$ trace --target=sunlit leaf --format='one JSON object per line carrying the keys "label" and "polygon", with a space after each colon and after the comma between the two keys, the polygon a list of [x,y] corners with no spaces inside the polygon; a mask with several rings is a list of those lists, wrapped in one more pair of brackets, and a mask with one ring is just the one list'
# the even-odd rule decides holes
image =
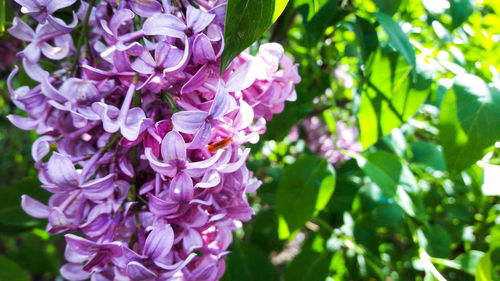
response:
{"label": "sunlit leaf", "polygon": [[450,173],[455,174],[473,164],[484,156],[487,151],[491,150],[494,143],[500,139],[500,118],[498,118],[498,110],[500,107],[500,89],[489,86],[479,77],[468,74],[464,74],[456,77],[452,88],[447,94],[443,101],[439,118],[439,138],[444,154],[447,166]]}
{"label": "sunlit leaf", "polygon": [[276,207],[277,211],[285,220],[288,226],[290,233],[301,227],[309,220],[313,217],[314,213],[325,208],[334,190],[335,182],[335,172],[332,167],[325,159],[315,156],[305,156],[299,159],[293,164],[287,167],[279,183],[276,199]]}
{"label": "sunlit leaf", "polygon": [[254,42],[262,36],[262,35],[280,15],[286,6],[289,0],[229,0],[227,4],[226,15],[226,21],[224,35],[225,47],[221,59],[221,72],[223,72],[232,60],[235,57],[248,47]]}

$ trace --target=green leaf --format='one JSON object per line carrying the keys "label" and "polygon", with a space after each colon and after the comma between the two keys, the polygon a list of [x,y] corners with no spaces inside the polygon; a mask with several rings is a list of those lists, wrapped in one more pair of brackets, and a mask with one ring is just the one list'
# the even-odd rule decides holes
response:
{"label": "green leaf", "polygon": [[21,195],[26,194],[42,202],[47,202],[49,195],[49,193],[40,187],[40,182],[35,178],[28,178],[0,189],[0,225],[22,228],[27,228],[37,226],[42,222],[42,220],[31,217],[22,210],[21,205]]}
{"label": "green leaf", "polygon": [[[382,151],[378,151],[370,153],[365,153],[362,155],[353,155],[362,170],[381,190],[386,197],[390,198],[394,198],[395,202],[409,215],[413,217],[422,218],[423,213],[422,208],[422,199],[419,194],[419,189],[415,177],[407,166],[402,164],[397,157],[389,153]],[[408,193],[412,195],[411,197]]]}
{"label": "green leaf", "polygon": [[479,251],[472,251],[459,255],[454,261],[461,266],[458,269],[468,273],[475,276],[477,265],[482,257],[484,256],[484,253]]}
{"label": "green leaf", "polygon": [[492,264],[492,259],[491,252],[487,252],[479,261],[477,265],[476,271],[475,278],[476,281],[496,281],[500,280],[500,278],[499,274],[495,271],[494,264]]}
{"label": "green leaf", "polygon": [[454,29],[458,27],[463,24],[474,11],[475,7],[475,1],[473,0],[450,0],[450,12],[452,17],[452,21],[451,28]]}
{"label": "green leaf", "polygon": [[451,245],[451,239],[445,228],[439,225],[431,225],[421,230],[420,228],[417,232],[418,237],[421,247],[427,251],[430,256],[435,257],[446,258],[450,255],[451,251],[450,249]]}
{"label": "green leaf", "polygon": [[419,141],[415,141],[410,144],[410,147],[413,155],[412,156],[412,162],[421,163],[436,170],[440,170],[442,171],[446,170],[446,167],[443,155],[442,149],[440,146],[427,142]]}
{"label": "green leaf", "polygon": [[380,12],[390,15],[392,15],[397,12],[398,9],[401,3],[401,0],[376,0],[376,4]]}
{"label": "green leaf", "polygon": [[0,256],[0,280],[5,281],[29,281],[30,279],[28,276],[21,267],[12,261],[3,256]]}
{"label": "green leaf", "polygon": [[326,2],[312,18],[310,21],[306,22],[305,27],[307,32],[311,39],[313,43],[315,43],[324,36],[325,31],[328,26],[331,25],[336,16],[337,8],[337,0],[330,0]]}
{"label": "green leaf", "polygon": [[449,172],[454,175],[478,161],[490,150],[496,141],[500,140],[500,118],[498,118],[498,111],[500,107],[500,90],[494,87],[490,87],[479,77],[468,74],[461,74],[456,77],[452,88],[445,97],[442,103],[438,126],[439,130],[439,140],[443,150],[445,159]]}
{"label": "green leaf", "polygon": [[378,37],[374,26],[367,20],[361,17],[357,16],[356,15],[355,33],[360,47],[362,59],[366,62],[368,59],[370,54],[378,48],[379,44]]}
{"label": "green leaf", "polygon": [[416,68],[416,57],[414,48],[411,44],[407,35],[403,31],[399,25],[393,20],[391,16],[387,15],[388,14],[377,12],[379,13],[375,13],[375,17],[387,34],[389,38],[389,44],[402,54],[410,66],[414,69]]}
{"label": "green leaf", "polygon": [[6,1],[4,0],[0,0],[0,34],[3,34],[5,31],[6,13]]}
{"label": "green leaf", "polygon": [[[296,256],[293,260],[287,267],[285,273],[285,281],[321,281],[325,280],[328,275],[329,269],[330,259],[330,255],[327,253],[319,253],[309,249],[303,250],[300,254]],[[266,279],[258,278],[260,279],[255,280],[268,280]]]}
{"label": "green leaf", "polygon": [[412,70],[403,57],[394,52],[383,54],[380,49],[378,52],[372,54],[367,71],[369,77],[361,96],[361,102],[358,114],[361,138],[361,142],[364,149],[375,143],[384,136],[390,133],[393,129],[398,127],[415,114],[415,113],[427,97],[429,93],[427,79],[427,69],[418,67],[415,71],[416,75],[411,75]]}
{"label": "green leaf", "polygon": [[277,211],[285,220],[288,226],[290,233],[301,227],[312,218],[315,213],[325,208],[334,190],[335,182],[335,172],[333,168],[324,158],[308,155],[299,159],[293,164],[287,167],[279,183],[276,198],[276,207]]}
{"label": "green leaf", "polygon": [[230,249],[231,252],[226,259],[226,270],[222,280],[229,281],[243,281],[266,280],[277,280],[277,275],[276,268],[271,263],[265,253],[260,250],[258,246],[248,242],[235,241]]}
{"label": "green leaf", "polygon": [[225,47],[221,59],[221,74],[226,68],[232,60],[259,38],[271,25],[279,16],[283,11],[289,0],[229,0],[227,4],[226,13],[225,29],[224,33]]}

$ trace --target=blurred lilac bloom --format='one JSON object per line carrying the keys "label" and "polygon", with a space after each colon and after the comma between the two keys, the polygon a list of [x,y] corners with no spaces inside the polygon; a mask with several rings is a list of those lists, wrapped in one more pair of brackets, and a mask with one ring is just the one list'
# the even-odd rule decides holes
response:
{"label": "blurred lilac bloom", "polygon": [[[54,60],[60,60],[68,56],[73,46],[72,40],[70,34],[63,34],[48,23],[38,25],[35,32],[32,28],[19,18],[15,17],[13,21],[13,26],[7,31],[13,36],[23,41],[30,42],[26,47],[22,53],[30,62],[37,63],[40,58],[40,53],[43,53],[48,58]],[[47,41],[53,40],[54,46],[50,45]]]}
{"label": "blurred lilac bloom", "polygon": [[144,23],[143,28],[145,35],[162,35],[177,38],[191,37],[201,32],[212,22],[216,15],[205,12],[190,5],[187,8],[186,23],[174,15],[159,13],[149,18]]}
{"label": "blurred lilac bloom", "polygon": [[76,2],[76,0],[14,0],[22,6],[21,13],[28,14],[34,18],[38,21],[43,24],[47,21],[51,24],[50,25],[61,32],[67,33],[73,30],[77,24],[78,20],[76,15],[73,11],[73,22],[68,25],[62,20],[51,15],[58,10],[70,6]]}
{"label": "blurred lilac bloom", "polygon": [[219,123],[218,119],[230,112],[233,98],[228,94],[221,82],[219,82],[218,89],[212,104],[208,112],[196,110],[185,111],[177,112],[172,116],[172,120],[174,127],[177,131],[189,134],[195,134],[194,138],[189,145],[190,149],[198,148],[209,143],[211,136],[211,129]]}
{"label": "blurred lilac bloom", "polygon": [[114,133],[120,130],[122,136],[131,141],[136,140],[140,134],[150,126],[153,125],[153,121],[145,116],[144,112],[141,108],[137,107],[130,109],[130,108],[135,91],[135,84],[131,84],[127,92],[121,108],[120,110],[113,106],[102,102],[97,102],[92,105],[93,110],[101,117],[103,124],[104,130],[110,133]]}
{"label": "blurred lilac bloom", "polygon": [[177,201],[189,201],[192,199],[194,186],[191,177],[198,177],[202,176],[207,168],[215,164],[218,160],[222,153],[222,151],[218,151],[215,155],[205,160],[196,162],[189,162],[187,159],[186,144],[182,136],[176,131],[172,131],[166,134],[161,144],[161,152],[163,160],[159,161],[152,153],[151,148],[145,148],[145,155],[149,161],[152,169],[161,174],[172,178],[169,191],[170,191],[170,199],[171,198]]}

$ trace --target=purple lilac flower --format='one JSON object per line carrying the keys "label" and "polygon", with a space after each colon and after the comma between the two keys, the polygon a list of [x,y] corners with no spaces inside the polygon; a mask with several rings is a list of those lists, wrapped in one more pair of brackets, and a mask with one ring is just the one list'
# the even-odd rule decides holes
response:
{"label": "purple lilac flower", "polygon": [[[53,194],[47,202],[40,202],[27,195],[22,196],[22,207],[31,216],[48,219],[47,231],[52,234],[65,233],[67,262],[60,270],[62,277],[71,280],[219,280],[225,271],[224,258],[232,241],[232,233],[253,215],[245,194],[255,191],[260,185],[245,165],[250,150],[242,146],[248,142],[256,143],[265,129],[266,121],[283,109],[285,101],[295,99],[294,85],[300,81],[296,67],[278,43],[263,44],[255,57],[246,52],[237,57],[223,74],[219,75],[220,57],[224,48],[223,33],[226,1],[198,0],[199,10],[183,0],[183,5],[175,6],[168,1],[106,0],[93,7],[90,1],[82,1],[72,23],[68,24],[52,15],[56,10],[74,5],[75,1],[16,0],[22,7],[22,11],[37,20],[35,27],[16,17],[9,33],[27,43],[26,47],[20,54],[24,70],[38,85],[32,88],[24,85],[14,90],[12,81],[20,69],[16,67],[6,82],[13,101],[27,116],[9,115],[8,119],[16,126],[25,130],[34,130],[41,135],[33,144],[32,151],[42,188]],[[87,43],[75,47],[71,35],[79,19],[81,25],[88,25]],[[50,73],[43,68],[43,60],[60,66],[60,70]],[[77,53],[75,68],[69,63]]]}

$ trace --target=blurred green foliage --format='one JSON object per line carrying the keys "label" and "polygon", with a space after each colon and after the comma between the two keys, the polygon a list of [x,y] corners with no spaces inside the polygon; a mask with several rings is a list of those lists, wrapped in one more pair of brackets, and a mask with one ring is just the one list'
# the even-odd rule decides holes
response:
{"label": "blurred green foliage", "polygon": [[[249,167],[264,184],[249,200],[256,213],[253,220],[236,233],[223,280],[336,280],[477,280],[500,280],[500,207],[498,194],[486,196],[483,192],[483,182],[494,175],[483,173],[483,167],[499,163],[499,151],[494,146],[500,137],[500,43],[500,2],[496,0],[291,0],[275,23],[251,49],[266,41],[279,41],[300,66],[302,81],[297,87],[298,100],[287,104],[284,113],[274,117],[260,143],[253,145]],[[7,69],[0,84],[0,160],[0,280],[55,280],[63,261],[64,241],[59,237],[50,237],[44,230],[44,221],[31,218],[20,210],[20,196],[25,193],[45,201],[47,195],[40,190],[29,149],[37,135],[16,129],[4,118],[9,113],[22,114],[11,102],[5,84]],[[308,127],[299,127],[299,139],[291,141],[287,136],[294,125],[313,116],[319,118],[333,135],[337,135],[335,123],[340,120],[359,127],[363,153],[351,154],[352,160],[335,163],[335,169],[307,146]],[[353,85],[348,85],[333,72],[341,66],[353,78]],[[13,16],[0,12],[0,30]],[[14,81],[16,86],[27,83],[22,75]],[[3,32],[3,42],[11,39]],[[263,29],[270,24],[266,18]],[[10,1],[0,1],[0,7]]]}

